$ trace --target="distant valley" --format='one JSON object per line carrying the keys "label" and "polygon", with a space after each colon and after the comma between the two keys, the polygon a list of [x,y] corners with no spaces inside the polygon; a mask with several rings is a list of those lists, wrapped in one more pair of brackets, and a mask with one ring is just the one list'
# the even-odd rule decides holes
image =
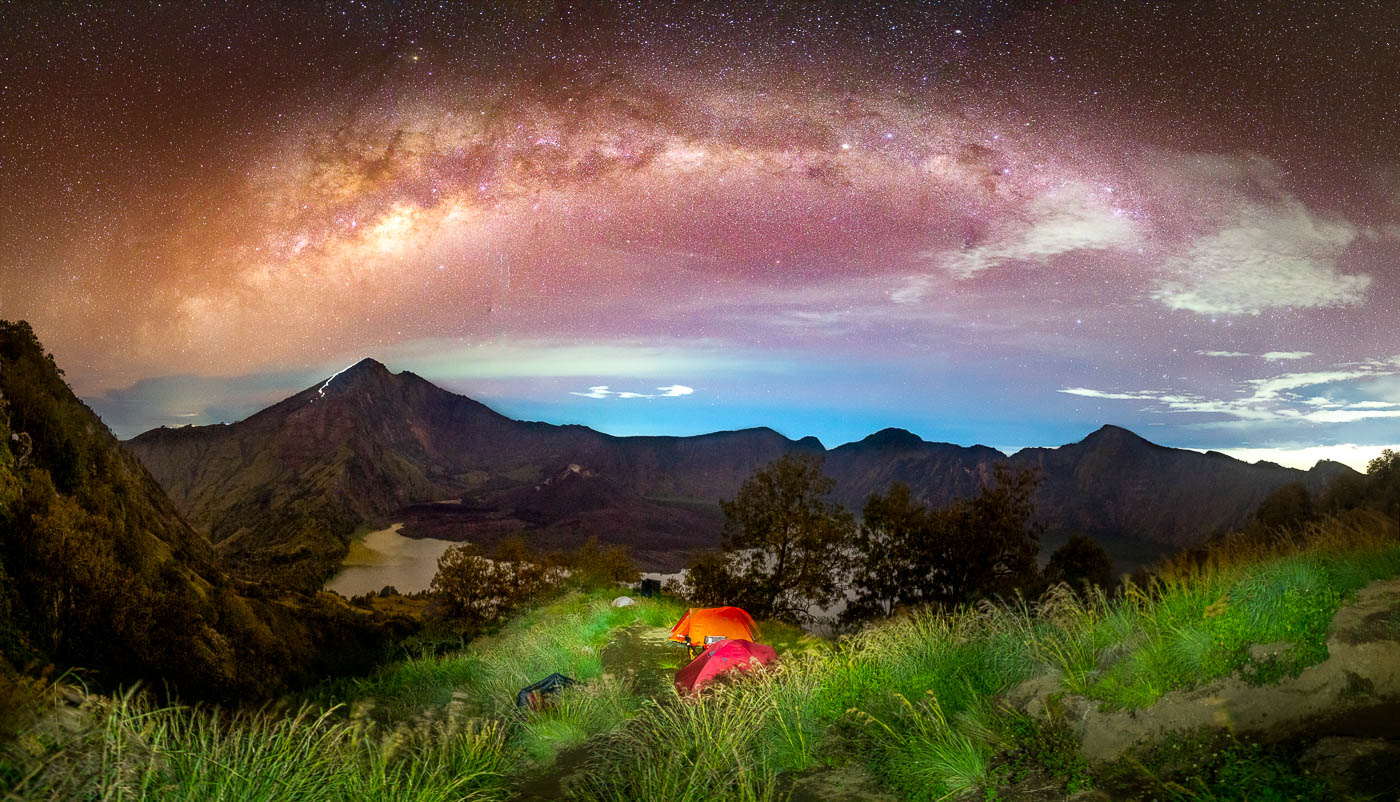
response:
{"label": "distant valley", "polygon": [[1029,448],[1008,456],[988,447],[931,443],[903,430],[887,429],[829,451],[814,437],[792,440],[766,427],[688,437],[614,437],[582,426],[516,421],[408,372],[396,373],[368,358],[331,378],[235,424],[152,430],[126,442],[181,509],[241,574],[309,587],[318,585],[340,564],[352,532],[366,522],[403,521],[406,536],[475,541],[489,547],[506,534],[521,534],[541,548],[567,548],[589,536],[630,546],[643,568],[674,571],[692,551],[718,544],[722,523],[717,501],[730,496],[753,471],[788,451],[823,453],[826,472],[837,481],[832,497],[857,513],[868,495],[901,480],[923,501],[936,505],[975,493],[999,462],[1040,469],[1044,479],[1035,499],[1051,545],[1073,531],[1098,537],[1124,568],[1240,525],[1267,494],[1285,483],[1301,482],[1314,492],[1349,467],[1326,461],[1307,471],[1155,445],[1120,427],[1104,426],[1079,442],[1055,448]]}

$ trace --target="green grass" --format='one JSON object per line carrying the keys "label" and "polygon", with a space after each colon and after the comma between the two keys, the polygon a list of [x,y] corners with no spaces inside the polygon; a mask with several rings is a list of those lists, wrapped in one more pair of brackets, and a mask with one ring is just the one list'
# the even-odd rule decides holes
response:
{"label": "green grass", "polygon": [[96,727],[31,769],[9,792],[19,799],[192,800],[223,801],[307,799],[346,800],[414,800],[419,802],[498,799],[508,764],[500,722],[455,722],[413,730],[399,729],[376,736],[357,724],[335,721],[334,710],[320,712],[306,705],[288,715],[259,710],[228,715],[212,709],[152,706],[142,694],[131,693],[113,700],[88,699]]}
{"label": "green grass", "polygon": [[[685,799],[683,772],[667,760],[696,768],[695,778],[721,798],[759,798],[755,779],[784,778],[856,756],[898,798],[935,800],[1011,782],[1013,774],[1037,770],[1070,791],[1094,782],[1063,725],[1027,740],[1024,721],[997,706],[997,696],[1037,673],[1056,673],[1065,691],[1089,696],[1110,708],[1149,706],[1171,690],[1191,687],[1237,672],[1254,682],[1273,682],[1326,658],[1326,624],[1349,595],[1370,580],[1400,574],[1400,547],[1378,526],[1349,527],[1334,520],[1298,537],[1217,552],[1205,564],[1171,569],[1151,588],[1131,588],[1120,600],[1060,591],[1035,604],[914,613],[870,628],[834,644],[810,643],[786,655],[778,670],[734,686],[703,704],[660,700],[629,723],[595,765],[589,799],[618,799],[663,792]],[[1289,643],[1282,657],[1257,661],[1249,654],[1251,644]],[[1243,759],[1220,771],[1243,782],[1251,764]],[[716,715],[731,717],[737,733],[712,734]],[[692,754],[709,740],[719,745],[714,753]]]}
{"label": "green grass", "polygon": [[1177,802],[1250,802],[1257,800],[1319,802],[1336,798],[1325,782],[1304,772],[1293,756],[1277,748],[1268,748],[1219,731],[1204,730],[1191,733],[1173,734],[1151,747],[1132,750],[1103,771],[1103,787],[1112,795]]}
{"label": "green grass", "polygon": [[451,701],[455,695],[467,697],[474,713],[485,715],[505,715],[513,712],[516,691],[556,671],[585,683],[602,674],[601,652],[614,630],[634,625],[671,626],[686,608],[674,599],[642,599],[630,607],[614,608],[609,605],[615,590],[580,590],[516,616],[495,633],[477,639],[462,650],[444,656],[424,655],[397,663],[367,678],[342,681],[317,695],[323,701],[373,699],[376,720],[390,722],[416,716],[426,708],[439,707]]}
{"label": "green grass", "polygon": [[[691,699],[669,692],[645,699],[603,668],[603,649],[621,628],[673,624],[685,607],[675,600],[641,600],[633,607],[611,608],[612,591],[572,591],[450,654],[421,653],[365,678],[335,682],[286,709],[237,713],[146,706],[137,695],[93,703],[99,731],[27,744],[31,768],[0,774],[20,798],[385,799],[503,799],[528,778],[545,775],[566,749],[583,765],[569,787],[582,800],[786,799],[795,777],[855,761],[898,799],[939,800],[981,789],[988,797],[1028,776],[1070,791],[1096,784],[1062,720],[1032,720],[1006,709],[998,696],[1032,676],[1056,675],[1062,690],[1119,710],[1151,705],[1167,693],[1233,674],[1257,683],[1276,682],[1326,658],[1326,625],[1351,593],[1373,579],[1400,574],[1400,547],[1380,526],[1331,522],[1276,542],[1227,545],[1201,561],[1173,566],[1147,588],[1130,587],[1118,598],[1058,590],[1036,602],[911,613],[834,641],[762,621],[763,637],[784,655],[775,667]],[[1313,790],[1282,758],[1233,741],[1206,753],[1182,745],[1177,753],[1195,755],[1204,786],[1181,785],[1167,756],[1138,756],[1139,768],[1202,798],[1227,799],[1239,787],[1262,799],[1280,788],[1306,799]],[[556,670],[582,681],[543,712],[521,713],[513,708],[516,690]],[[1249,647],[1262,643],[1287,644],[1257,658]]]}

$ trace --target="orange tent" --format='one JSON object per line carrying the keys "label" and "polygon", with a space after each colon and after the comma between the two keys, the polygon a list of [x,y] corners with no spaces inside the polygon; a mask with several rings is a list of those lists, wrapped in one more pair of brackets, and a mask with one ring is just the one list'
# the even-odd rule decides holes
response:
{"label": "orange tent", "polygon": [[715,608],[692,608],[672,627],[670,640],[695,648],[700,648],[722,639],[740,639],[752,641],[757,639],[758,627],[750,615],[741,608],[728,606]]}

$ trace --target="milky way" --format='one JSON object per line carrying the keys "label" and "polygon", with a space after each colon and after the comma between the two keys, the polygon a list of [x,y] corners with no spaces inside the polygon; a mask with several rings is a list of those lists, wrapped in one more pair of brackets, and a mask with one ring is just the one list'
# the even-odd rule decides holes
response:
{"label": "milky way", "polygon": [[684,433],[760,424],[836,444],[889,424],[930,438],[1008,446],[1063,443],[1106,421],[1124,424],[1161,443],[1311,460],[1327,452],[1355,461],[1400,439],[1400,127],[1393,87],[1400,85],[1400,9],[1388,2],[1225,9],[1214,3],[1042,3],[897,4],[554,4],[129,8],[33,5],[5,10],[0,36],[0,316],[29,319],[82,394],[126,436],[150,425],[235,419],[368,353],[520,416],[589,423],[614,432]]}

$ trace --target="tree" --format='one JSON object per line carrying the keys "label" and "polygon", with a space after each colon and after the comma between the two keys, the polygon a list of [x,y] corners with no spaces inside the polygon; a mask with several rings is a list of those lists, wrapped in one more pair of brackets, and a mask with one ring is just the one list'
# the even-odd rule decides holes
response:
{"label": "tree", "polygon": [[1328,514],[1335,514],[1364,506],[1369,490],[1369,482],[1367,476],[1350,471],[1336,475],[1324,488],[1314,508]]}
{"label": "tree", "polygon": [[1032,522],[1034,507],[1031,497],[1040,480],[1035,470],[1017,472],[998,464],[993,483],[983,487],[978,496],[956,501],[941,508],[929,509],[914,503],[907,487],[893,484],[884,496],[872,495],[867,501],[864,518],[857,541],[857,562],[852,582],[857,595],[843,617],[852,620],[892,613],[900,607],[933,604],[946,607],[1029,586],[1037,577],[1035,561],[1041,526]]}
{"label": "tree", "polygon": [[856,537],[856,560],[850,583],[855,596],[841,616],[848,621],[890,616],[901,606],[915,605],[923,602],[923,586],[919,578],[930,574],[927,551],[932,530],[930,512],[926,507],[913,501],[909,487],[902,483],[893,483],[884,495],[871,494],[865,504]]}
{"label": "tree", "polygon": [[1383,511],[1394,511],[1397,518],[1397,526],[1400,526],[1400,453],[1390,449],[1384,449],[1381,455],[1371,460],[1368,464],[1367,476],[1372,488],[1372,494]]}
{"label": "tree", "polygon": [[572,578],[586,584],[597,585],[634,584],[640,581],[640,572],[632,561],[629,548],[624,545],[601,546],[596,536],[591,536],[564,559]]}
{"label": "tree", "polygon": [[1266,496],[1254,513],[1254,524],[1266,532],[1275,533],[1281,530],[1296,527],[1313,519],[1315,515],[1313,500],[1307,488],[1300,482],[1291,482],[1280,486]]}
{"label": "tree", "polygon": [[502,595],[502,612],[519,606],[538,594],[558,579],[558,571],[549,567],[541,557],[535,554],[523,538],[515,535],[502,540],[497,547],[492,572]]}
{"label": "tree", "polygon": [[702,551],[694,557],[684,573],[682,581],[674,588],[674,592],[701,607],[738,606],[748,609],[755,609],[755,601],[747,585],[738,578],[731,567],[732,557],[724,551]]}
{"label": "tree", "polygon": [[1036,557],[1039,550],[1039,534],[1045,527],[1033,521],[1034,507],[1032,496],[1041,481],[1037,469],[1015,471],[999,463],[994,470],[994,482],[984,487],[977,497],[945,507],[937,522],[938,538],[947,544],[943,549],[946,571],[943,593],[945,604],[955,604],[1028,586],[1037,579]]}
{"label": "tree", "polygon": [[821,456],[788,454],[769,464],[744,481],[734,500],[720,502],[725,516],[724,547],[732,556],[731,568],[738,580],[749,588],[750,612],[761,617],[797,620],[808,616],[810,606],[832,604],[840,595],[839,581],[845,567],[854,529],[852,518],[838,505],[825,500],[835,481],[823,475]]}
{"label": "tree", "polygon": [[1045,579],[1051,583],[1063,582],[1080,591],[1090,584],[1106,590],[1113,582],[1113,564],[1111,558],[1097,541],[1084,535],[1073,534],[1066,543],[1052,553],[1045,570]]}
{"label": "tree", "polygon": [[506,608],[505,602],[509,589],[501,585],[499,576],[492,561],[483,556],[474,544],[466,543],[448,549],[438,559],[438,569],[429,587],[443,617],[455,622],[465,631],[476,632],[498,620]]}

